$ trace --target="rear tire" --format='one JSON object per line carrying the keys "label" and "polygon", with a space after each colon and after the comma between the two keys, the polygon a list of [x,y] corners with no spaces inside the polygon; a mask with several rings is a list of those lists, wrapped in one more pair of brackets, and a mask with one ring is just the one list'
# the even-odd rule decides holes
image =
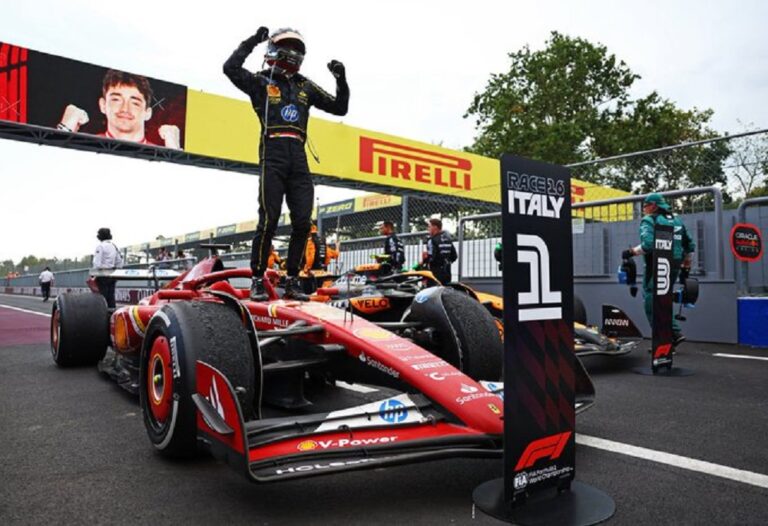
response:
{"label": "rear tire", "polygon": [[140,402],[145,426],[151,442],[163,455],[171,457],[191,457],[197,453],[197,410],[191,396],[196,392],[196,364],[198,360],[205,362],[222,372],[236,390],[238,400],[245,416],[252,414],[255,389],[255,372],[253,355],[247,333],[235,311],[223,304],[204,302],[176,302],[164,306],[150,321],[142,348],[139,381]]}
{"label": "rear tire", "polygon": [[94,365],[104,358],[109,342],[109,313],[105,299],[100,294],[74,294],[68,293],[59,295],[52,306],[51,327],[51,350],[54,362],[60,367],[68,367],[86,365]]}

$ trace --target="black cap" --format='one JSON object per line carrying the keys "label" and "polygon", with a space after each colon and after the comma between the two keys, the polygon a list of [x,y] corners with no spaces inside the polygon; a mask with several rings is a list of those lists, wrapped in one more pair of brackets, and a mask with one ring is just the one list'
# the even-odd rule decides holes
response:
{"label": "black cap", "polygon": [[107,240],[111,240],[112,236],[109,228],[100,228],[97,233],[97,238],[101,241]]}

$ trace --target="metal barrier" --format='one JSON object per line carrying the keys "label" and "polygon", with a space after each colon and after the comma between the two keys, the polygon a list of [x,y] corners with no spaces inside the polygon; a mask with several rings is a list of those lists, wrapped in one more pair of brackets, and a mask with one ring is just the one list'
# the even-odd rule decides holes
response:
{"label": "metal barrier", "polygon": [[[54,276],[55,280],[55,286],[62,288],[81,288],[86,286],[86,282],[93,270],[89,268],[55,272]],[[143,263],[137,264],[123,265],[126,269],[130,268],[141,269],[155,265],[159,268],[165,268],[175,270],[184,270],[191,267],[196,263],[197,259],[192,257],[178,259],[167,260],[150,264]],[[4,280],[6,286],[13,287],[37,287],[39,274],[29,274]],[[129,286],[125,283],[118,281],[116,286]]]}
{"label": "metal barrier", "polygon": [[[609,278],[619,263],[621,249],[638,244],[639,221],[642,216],[639,206],[647,194],[643,194],[573,204],[574,260],[574,276],[578,278]],[[660,193],[669,199],[698,198],[680,202],[679,206],[674,207],[683,218],[689,231],[698,244],[693,263],[694,274],[705,275],[721,280],[725,278],[722,218],[722,193],[718,187],[702,187]],[[459,279],[470,278],[497,278],[502,275],[493,256],[494,245],[501,241],[501,212],[462,217],[459,221],[458,234],[459,255],[458,266]],[[699,197],[708,195],[712,198],[711,203]],[[707,223],[715,223],[708,228]]]}
{"label": "metal barrier", "polygon": [[[761,261],[752,263],[744,262],[738,262],[736,274],[738,287],[738,291],[740,295],[757,293],[764,293],[768,292],[768,265],[765,264],[765,256]],[[759,207],[757,217],[752,220],[764,234],[768,229],[768,197],[757,197],[744,200],[739,206],[736,213],[738,222],[743,223],[747,222],[747,210],[755,207]],[[754,274],[759,274],[761,278],[759,285],[751,286],[749,280],[751,268],[755,270]]]}
{"label": "metal barrier", "polygon": [[[360,265],[373,262],[372,256],[382,254],[385,236],[375,236],[350,240],[342,240],[340,246],[340,258],[332,261],[328,269],[330,273],[340,273]],[[417,261],[421,262],[421,256],[428,233],[423,231],[405,234],[397,234],[404,245],[406,257],[406,263]],[[239,267],[249,266],[250,252],[233,252],[220,255],[221,260]],[[285,258],[285,250],[279,250],[281,257]]]}

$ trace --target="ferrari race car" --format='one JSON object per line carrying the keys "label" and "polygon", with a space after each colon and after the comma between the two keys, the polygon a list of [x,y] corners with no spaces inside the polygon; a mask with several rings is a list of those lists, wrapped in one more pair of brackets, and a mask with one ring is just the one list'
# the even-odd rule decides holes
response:
{"label": "ferrari race car", "polygon": [[[267,271],[269,301],[250,302],[248,288],[233,286],[239,281],[249,284],[250,269],[225,269],[220,259],[210,256],[139,303],[109,312],[102,296],[95,294],[62,294],[53,305],[51,340],[53,359],[61,367],[96,364],[122,387],[138,394],[148,438],[160,453],[174,457],[194,455],[201,445],[253,481],[264,482],[452,457],[499,457],[502,451],[503,418],[502,347],[492,316],[477,301],[451,288],[433,287],[428,298],[412,307],[422,317],[432,316],[430,338],[405,338],[392,331],[406,328],[419,329],[421,322],[377,323],[322,302],[302,302],[279,300],[273,284],[277,273]],[[586,372],[576,360],[576,376],[571,378],[578,413],[593,403],[594,389]]]}
{"label": "ferrari race car", "polygon": [[[420,308],[413,310],[428,289],[442,285],[430,271],[416,270],[391,274],[389,265],[377,263],[356,266],[354,271],[334,279],[327,276],[322,277],[323,283],[311,298],[315,301],[327,302],[373,321],[390,322],[419,320]],[[580,356],[600,354],[614,356],[627,354],[635,348],[642,337],[639,330],[628,316],[620,309],[612,305],[602,305],[602,329],[587,324],[584,304],[576,296],[574,314],[575,353]],[[483,305],[492,316],[502,337],[503,335],[503,298],[476,290],[463,283],[451,283],[447,287],[463,293]]]}

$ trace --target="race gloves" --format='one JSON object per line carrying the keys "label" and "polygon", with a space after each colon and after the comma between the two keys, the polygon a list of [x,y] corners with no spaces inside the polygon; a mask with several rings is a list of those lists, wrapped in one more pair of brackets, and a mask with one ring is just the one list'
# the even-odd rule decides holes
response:
{"label": "race gloves", "polygon": [[331,60],[328,64],[328,69],[336,79],[344,79],[346,74],[345,73],[345,68],[343,64],[339,61],[335,60]]}

